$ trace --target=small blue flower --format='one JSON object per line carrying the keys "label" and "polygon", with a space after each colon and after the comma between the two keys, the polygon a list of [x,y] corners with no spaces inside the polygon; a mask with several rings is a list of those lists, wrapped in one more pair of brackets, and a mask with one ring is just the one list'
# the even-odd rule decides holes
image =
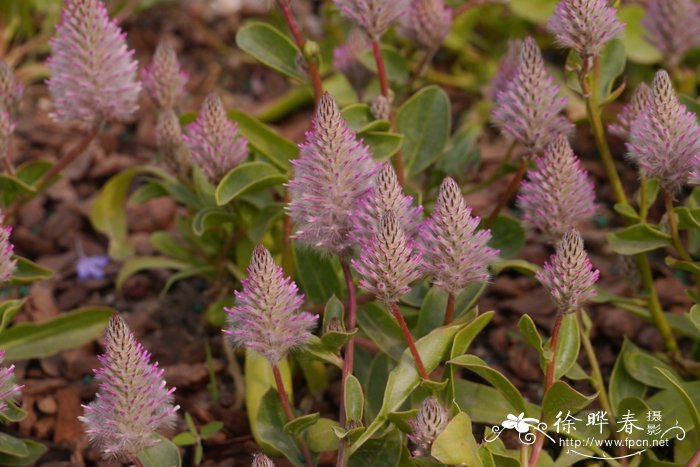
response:
{"label": "small blue flower", "polygon": [[76,272],[79,281],[94,279],[103,279],[105,276],[104,268],[109,264],[109,257],[104,255],[86,255],[79,240],[76,243],[76,250],[78,257],[76,264]]}

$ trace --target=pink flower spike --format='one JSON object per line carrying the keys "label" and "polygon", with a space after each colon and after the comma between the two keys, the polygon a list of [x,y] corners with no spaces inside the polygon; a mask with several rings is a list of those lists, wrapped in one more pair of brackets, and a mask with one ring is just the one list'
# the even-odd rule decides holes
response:
{"label": "pink flower spike", "polygon": [[13,110],[18,104],[23,94],[24,89],[22,85],[16,81],[16,78],[12,69],[4,60],[0,60],[0,111],[2,110],[6,111]]}
{"label": "pink flower spike", "polygon": [[401,33],[412,41],[416,42],[427,50],[432,51],[436,50],[447,36],[449,32],[452,22],[452,9],[445,6],[443,0],[412,0],[407,15],[402,17],[399,29]]}
{"label": "pink flower spike", "polygon": [[481,219],[471,216],[471,208],[467,207],[458,185],[452,178],[447,177],[442,182],[436,204],[431,217],[421,226],[419,243],[423,259],[423,264],[426,274],[431,275],[435,285],[454,295],[469,284],[478,281],[489,281],[488,265],[498,256],[498,250],[486,246],[491,237],[490,230],[477,230]]}
{"label": "pink flower spike", "polygon": [[78,417],[84,424],[90,441],[98,447],[106,458],[114,458],[126,460],[136,457],[141,451],[158,443],[157,431],[171,427],[174,423],[179,406],[172,405],[174,388],[168,389],[163,378],[163,370],[159,368],[157,363],[150,363],[151,355],[137,340],[120,317],[115,314],[108,324],[105,339],[105,353],[98,357],[103,366],[95,371],[96,380],[100,383],[96,399],[84,408],[84,416]]}
{"label": "pink flower spike", "polygon": [[651,103],[651,89],[644,83],[640,83],[635,89],[631,101],[623,107],[621,111],[617,116],[617,122],[613,124],[609,125],[609,131],[624,140],[628,139],[630,135],[630,131],[633,123],[637,118]]}
{"label": "pink flower spike", "polygon": [[291,200],[288,211],[295,227],[294,237],[301,242],[327,253],[348,256],[354,245],[349,235],[354,229],[353,221],[359,200],[363,199],[371,188],[378,166],[372,159],[368,147],[363,144],[349,128],[333,98],[327,92],[320,99],[311,129],[306,134],[306,142],[301,145],[298,159],[293,161],[293,179],[287,184]]}
{"label": "pink flower spike", "polygon": [[[7,367],[0,367],[0,415],[4,414],[11,403],[15,403],[17,398],[21,395],[22,386],[18,386],[15,382],[14,369],[14,365]],[[0,350],[0,363],[4,361],[5,354],[4,350]]]}
{"label": "pink flower spike", "polygon": [[221,100],[217,94],[211,93],[206,97],[204,102],[195,122],[191,123],[187,128],[187,134],[182,137],[190,149],[193,162],[199,166],[212,183],[218,184],[227,173],[245,160],[248,155],[248,140],[239,134],[237,124],[229,120]]}
{"label": "pink flower spike", "polygon": [[492,116],[493,120],[502,131],[514,138],[535,154],[539,154],[557,135],[570,133],[572,125],[560,114],[568,100],[564,97],[558,96],[559,86],[555,85],[553,79],[546,68],[539,48],[533,38],[527,38],[523,43],[518,61],[517,70],[512,79],[497,96]]}
{"label": "pink flower spike", "polygon": [[583,240],[576,229],[569,229],[564,235],[556,247],[555,253],[536,276],[539,281],[549,292],[560,311],[565,312],[572,312],[582,305],[596,293],[593,288],[599,277],[599,271],[594,269],[584,248]]}
{"label": "pink flower spike", "polygon": [[185,87],[188,78],[188,74],[182,70],[174,50],[167,42],[162,41],[158,45],[155,52],[152,63],[142,71],[144,86],[146,90],[153,100],[163,109],[173,109],[185,93]]}
{"label": "pink flower spike", "polygon": [[449,423],[449,415],[447,411],[438,400],[431,396],[424,400],[419,411],[414,419],[408,421],[413,433],[407,436],[417,448],[411,453],[415,456],[429,456],[433,442],[442,433]]}
{"label": "pink flower spike", "polygon": [[10,236],[12,231],[11,227],[3,225],[4,216],[1,210],[0,213],[0,284],[11,279],[16,269],[17,264],[17,260],[13,258],[14,247],[10,241]]}
{"label": "pink flower spike", "polygon": [[127,49],[126,37],[115,21],[109,19],[105,5],[100,0],[66,0],[55,36],[51,41],[52,55],[47,64],[52,74],[47,83],[52,97],[54,109],[52,116],[58,122],[76,121],[87,126],[94,126],[105,120],[129,120],[137,108],[137,100],[142,86],[136,79],[137,63],[132,59],[133,51]]}
{"label": "pink flower spike", "polygon": [[524,214],[523,219],[526,225],[543,232],[550,241],[557,242],[570,227],[591,218],[596,212],[594,185],[572,149],[566,137],[561,135],[544,150],[544,156],[537,160],[537,168],[528,172],[528,179],[522,183],[517,202]]}
{"label": "pink flower spike", "polygon": [[548,29],[554,35],[557,42],[562,47],[572,49],[584,58],[592,57],[599,55],[606,43],[610,41],[624,29],[624,24],[618,20],[616,9],[608,5],[608,0],[560,0],[556,6],[554,13],[548,23]]}
{"label": "pink flower spike", "polygon": [[506,52],[501,59],[500,63],[487,92],[487,95],[490,99],[495,101],[499,93],[505,91],[508,85],[514,78],[517,72],[520,53],[524,41],[517,39],[508,40],[508,47]]}
{"label": "pink flower spike", "polygon": [[676,66],[682,59],[686,52],[700,44],[700,5],[692,0],[650,0],[647,4],[647,16],[642,20],[642,24],[647,30],[646,39],[662,53],[665,63],[671,67]]}
{"label": "pink flower spike", "polygon": [[291,351],[302,346],[311,338],[318,316],[299,311],[303,298],[298,292],[297,286],[290,278],[285,276],[281,267],[276,264],[269,251],[263,245],[258,245],[255,249],[247,270],[249,276],[242,281],[243,291],[235,293],[236,305],[232,308],[225,309],[228,314],[228,325],[224,333],[228,335],[235,347],[243,347],[261,354],[267,358],[271,365],[275,366]]}
{"label": "pink flower spike", "polygon": [[363,29],[372,40],[377,40],[383,35],[393,22],[408,10],[411,0],[333,0],[343,14],[354,22]]}

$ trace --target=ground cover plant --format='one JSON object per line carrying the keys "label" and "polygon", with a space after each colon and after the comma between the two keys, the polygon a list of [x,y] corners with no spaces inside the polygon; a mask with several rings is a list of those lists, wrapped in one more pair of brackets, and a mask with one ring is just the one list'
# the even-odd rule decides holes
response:
{"label": "ground cover plant", "polygon": [[631,466],[700,466],[700,137],[698,92],[700,4],[691,0],[390,0],[151,0],[5,0],[0,11],[0,465],[273,466],[547,466],[592,465]]}

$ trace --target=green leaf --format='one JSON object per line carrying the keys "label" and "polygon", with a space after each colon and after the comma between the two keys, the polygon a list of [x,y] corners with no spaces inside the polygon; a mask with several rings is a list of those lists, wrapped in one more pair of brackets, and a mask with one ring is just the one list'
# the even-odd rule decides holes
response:
{"label": "green leaf", "polygon": [[173,443],[178,446],[185,446],[192,445],[196,444],[197,440],[195,435],[188,431],[184,432],[178,434],[171,439]]}
{"label": "green leaf", "polygon": [[[421,379],[416,369],[414,360],[408,348],[403,353],[398,365],[391,372],[388,379],[381,408],[376,417],[357,441],[351,446],[351,453],[355,451],[372,437],[384,424],[389,413],[397,411],[401,405],[420,384]],[[416,341],[416,347],[427,371],[430,372],[438,366],[445,354],[451,347],[454,336],[460,330],[460,326],[450,326],[436,329],[426,336]]]}
{"label": "green leaf", "polygon": [[398,361],[401,357],[406,347],[403,334],[397,322],[385,307],[375,302],[371,302],[362,305],[358,308],[357,319],[359,326],[379,348],[394,360]]}
{"label": "green leaf", "polygon": [[345,323],[344,316],[344,306],[342,302],[333,294],[326,303],[322,319],[322,324],[321,328],[324,330],[328,329],[332,320],[337,320],[341,323]]}
{"label": "green leaf", "polygon": [[207,231],[219,227],[223,224],[234,222],[236,216],[232,213],[220,207],[209,207],[201,210],[196,213],[192,221],[192,231],[198,236],[202,236]]}
{"label": "green leaf", "polygon": [[23,441],[19,439],[4,433],[0,432],[0,453],[7,454],[16,457],[24,457],[29,454],[28,450]]}
{"label": "green leaf", "polygon": [[578,325],[578,321],[574,313],[568,313],[563,316],[560,328],[557,342],[556,355],[554,367],[554,379],[558,380],[570,370],[576,362],[579,354],[580,346],[580,337]]}
{"label": "green leaf", "polygon": [[6,328],[14,317],[19,311],[23,305],[26,299],[19,300],[18,298],[14,300],[8,300],[0,303],[0,333]]}
{"label": "green leaf", "polygon": [[27,412],[16,406],[16,404],[11,401],[6,401],[6,407],[0,415],[0,422],[5,424],[10,423],[15,423],[23,420],[27,417]]}
{"label": "green leaf", "polygon": [[225,175],[217,187],[215,193],[216,201],[219,206],[225,205],[240,196],[245,194],[271,186],[283,184],[288,178],[272,166],[263,162],[247,162],[237,166]]}
{"label": "green leaf", "polygon": [[600,93],[601,91],[600,101],[607,99],[611,92],[616,79],[624,72],[626,60],[625,46],[621,39],[613,39],[604,46],[600,56],[601,65],[600,70]]}
{"label": "green leaf", "polygon": [[526,412],[525,402],[522,396],[515,386],[502,374],[496,370],[488,366],[486,362],[474,355],[463,355],[448,361],[449,364],[456,365],[467,369],[475,373],[498,389],[508,402],[513,410],[517,413]]}
{"label": "green leaf", "polygon": [[248,140],[250,145],[280,170],[286,173],[291,166],[289,161],[295,159],[298,154],[298,147],[292,142],[278,134],[276,131],[254,118],[243,112],[233,110],[228,112],[229,119],[237,123],[239,132]]}
{"label": "green leaf", "polygon": [[6,359],[10,361],[51,356],[64,350],[81,346],[91,341],[101,334],[114,312],[112,308],[100,307],[86,307],[69,312],[63,313],[57,317],[41,323],[21,323],[14,326],[0,334],[0,347],[6,351]]}
{"label": "green leaf", "polygon": [[296,355],[299,359],[312,357],[314,359],[322,361],[336,366],[342,369],[343,365],[343,361],[334,352],[330,350],[323,344],[318,336],[312,335]]}
{"label": "green leaf", "polygon": [[[700,330],[700,305],[697,304],[692,306],[688,314],[689,319],[698,330]],[[2,329],[0,326],[0,330]]]}
{"label": "green leaf", "polygon": [[295,440],[283,430],[287,420],[280,399],[279,394],[273,389],[269,389],[262,398],[257,418],[257,426],[262,446],[268,445],[285,455],[286,458],[295,465],[300,467],[304,464],[300,461],[301,453]]}
{"label": "green leaf", "polygon": [[207,424],[202,427],[200,432],[203,439],[208,439],[220,431],[224,427],[224,423],[220,421],[214,421]]}
{"label": "green leaf", "polygon": [[328,256],[324,256],[312,249],[302,245],[297,242],[293,242],[295,257],[295,263],[297,266],[297,278],[306,296],[312,303],[319,304],[325,304],[333,295],[341,297],[342,283],[340,278],[333,263],[333,258]]}
{"label": "green leaf", "polygon": [[361,384],[357,378],[352,375],[347,375],[345,383],[344,395],[345,401],[344,400],[345,407],[346,419],[351,422],[356,422],[361,423],[362,421],[364,406],[364,396]]}
{"label": "green leaf", "polygon": [[[455,401],[460,409],[469,414],[473,422],[491,425],[500,424],[507,413],[505,408],[510,405],[501,392],[489,385],[482,384],[458,378],[455,378]],[[533,404],[526,402],[527,411],[525,412],[528,417],[540,417],[541,412],[541,408]]]}
{"label": "green leaf", "polygon": [[488,244],[493,248],[500,250],[500,256],[503,258],[509,258],[515,256],[521,248],[525,245],[526,237],[525,231],[520,222],[512,217],[502,216],[498,216],[491,225],[491,239]]}
{"label": "green leaf", "polygon": [[530,316],[525,313],[518,322],[518,326],[527,343],[537,351],[541,361],[543,358],[543,343],[542,338],[538,331],[534,322]]}
{"label": "green leaf", "polygon": [[[672,387],[672,383],[667,379],[666,374],[678,377],[676,372],[672,367],[659,359],[641,350],[635,351],[631,350],[626,352],[622,356],[624,365],[626,370],[634,379],[654,388],[668,389]],[[659,368],[664,370],[665,374],[658,371]]]}
{"label": "green leaf", "polygon": [[306,430],[316,423],[320,419],[320,415],[319,411],[314,413],[305,415],[298,417],[293,420],[286,423],[283,428],[284,432],[292,436],[297,436],[302,434]]}
{"label": "green leaf", "polygon": [[16,257],[17,261],[17,266],[11,278],[11,282],[15,284],[27,284],[38,281],[50,279],[54,273],[52,270],[43,267],[23,257]]}
{"label": "green leaf", "polygon": [[321,418],[312,426],[305,433],[309,449],[313,452],[317,453],[334,451],[338,449],[339,441],[332,428],[339,426],[337,421],[325,418]]}
{"label": "green leaf", "polygon": [[121,290],[126,280],[133,275],[140,271],[152,269],[168,269],[183,270],[188,268],[191,264],[179,260],[166,257],[154,256],[143,256],[131,258],[124,262],[123,266],[120,270],[115,282],[115,286],[117,290]]}
{"label": "green leaf", "polygon": [[270,24],[253,21],[245,24],[239,29],[235,39],[238,47],[272,69],[285,75],[303,82],[306,81],[306,77],[299,69],[297,65],[297,57],[300,51],[289,38]]}
{"label": "green leaf", "polygon": [[495,314],[493,311],[489,311],[480,315],[470,322],[461,328],[454,338],[449,358],[454,359],[466,353],[469,347],[473,341],[478,335],[488,324]]}
{"label": "green leaf", "polygon": [[434,441],[431,448],[431,456],[444,464],[451,465],[466,465],[472,467],[480,467],[482,463],[478,453],[478,449],[476,441],[473,434],[471,420],[466,413],[460,412],[451,420],[442,432],[437,437]]}
{"label": "green leaf", "polygon": [[614,210],[619,214],[623,216],[627,221],[632,223],[636,223],[640,222],[640,218],[639,214],[630,204],[624,203],[616,203],[614,206]]}
{"label": "green leaf", "polygon": [[674,210],[678,218],[678,228],[683,230],[690,229],[700,229],[700,209],[696,208],[691,210],[687,207],[683,206],[678,206]]}
{"label": "green leaf", "polygon": [[569,386],[566,382],[560,381],[556,381],[546,393],[543,399],[543,417],[542,421],[550,425],[555,421],[557,414],[561,411],[565,413],[570,410],[572,414],[575,414],[587,406],[596,399],[597,395],[589,396],[585,396]]}
{"label": "green leaf", "polygon": [[648,224],[637,224],[606,235],[612,249],[617,253],[623,255],[631,255],[651,251],[671,244],[671,236]]}
{"label": "green leaf", "polygon": [[698,413],[698,409],[694,402],[688,393],[675,373],[670,371],[664,367],[654,367],[670,384],[675,391],[676,391],[683,401],[692,419],[695,429],[696,440],[700,440],[700,414]]}
{"label": "green leaf", "polygon": [[[396,467],[401,456],[403,446],[401,434],[397,429],[393,429],[385,437],[372,439],[367,442],[359,449],[353,450],[348,463],[348,467]],[[353,447],[357,448],[357,442]]]}
{"label": "green leaf", "polygon": [[618,408],[621,401],[629,397],[642,397],[646,391],[646,386],[635,379],[630,375],[626,369],[624,362],[624,356],[629,352],[637,351],[637,347],[632,344],[629,340],[625,339],[612,371],[609,382],[608,391],[613,410]]}
{"label": "green leaf", "polygon": [[625,5],[618,8],[618,15],[621,21],[626,24],[622,37],[624,42],[626,52],[629,60],[635,63],[646,65],[658,63],[662,57],[661,53],[645,39],[646,29],[642,26],[641,21],[644,17],[646,13],[644,7],[640,5]]}
{"label": "green leaf", "polygon": [[432,330],[442,325],[444,321],[448,296],[447,292],[438,287],[432,287],[425,296],[418,317],[418,322],[415,331],[416,337],[421,337],[427,334]]}
{"label": "green leaf", "polygon": [[144,467],[180,467],[181,465],[180,453],[178,447],[169,440],[159,435],[155,435],[159,438],[159,442],[155,445],[144,450],[137,454],[138,459],[139,459]]}
{"label": "green leaf", "polygon": [[376,121],[368,104],[362,103],[354,103],[342,109],[341,114],[348,124],[349,128],[353,131],[358,132],[374,121]]}
{"label": "green leaf", "polygon": [[546,23],[548,19],[552,14],[557,0],[510,0],[510,8],[513,13],[520,18],[525,19],[531,22],[542,24]]}
{"label": "green leaf", "polygon": [[451,125],[451,118],[450,101],[445,91],[436,86],[429,86],[420,90],[410,98],[397,110],[396,119],[398,129],[404,136],[403,155],[407,172],[412,177],[423,171],[438,159],[448,139]]}
{"label": "green leaf", "polygon": [[26,439],[22,440],[27,450],[27,455],[21,457],[17,457],[12,455],[0,453],[0,465],[9,467],[12,466],[27,466],[34,465],[38,459],[48,450],[45,446],[32,440]]}
{"label": "green leaf", "polygon": [[519,259],[507,259],[505,260],[501,260],[491,265],[491,270],[494,276],[500,275],[505,270],[511,269],[525,276],[534,276],[542,269],[535,264],[525,260]]}
{"label": "green leaf", "polygon": [[35,193],[36,189],[24,182],[17,177],[6,173],[0,173],[0,199],[3,205],[8,206],[12,204],[15,200],[21,196]]}
{"label": "green leaf", "polygon": [[361,138],[365,144],[369,146],[374,161],[384,161],[390,159],[401,147],[404,140],[404,135],[400,134],[383,131],[366,131],[364,132],[358,133],[358,138]]}

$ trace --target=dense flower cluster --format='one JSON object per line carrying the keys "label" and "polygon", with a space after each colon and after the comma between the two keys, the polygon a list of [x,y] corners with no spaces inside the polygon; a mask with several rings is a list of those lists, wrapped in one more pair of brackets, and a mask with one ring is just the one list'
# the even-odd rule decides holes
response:
{"label": "dense flower cluster", "polygon": [[635,89],[631,101],[624,106],[622,110],[617,116],[617,122],[609,126],[610,132],[625,140],[629,138],[632,125],[641,112],[651,104],[651,89],[644,83],[640,83]]}
{"label": "dense flower cluster", "polygon": [[649,0],[647,7],[647,14],[641,23],[647,30],[646,39],[662,52],[665,61],[670,67],[678,64],[686,52],[692,48],[700,45],[700,5],[692,0]]}
{"label": "dense flower cluster", "polygon": [[206,97],[196,120],[187,127],[187,131],[183,138],[190,150],[193,162],[199,166],[212,183],[218,184],[227,173],[245,160],[248,155],[248,141],[239,134],[237,124],[229,120],[220,97],[216,93],[211,93]]}
{"label": "dense flower cluster", "polygon": [[65,122],[75,121],[90,126],[98,124],[104,120],[128,120],[137,108],[137,100],[142,86],[137,80],[137,63],[132,59],[133,51],[127,49],[125,35],[114,21],[109,19],[105,5],[100,0],[66,0],[56,35],[51,41],[52,55],[48,62],[52,77],[47,82],[54,104],[53,117],[56,121]]}
{"label": "dense flower cluster", "polygon": [[255,249],[247,270],[249,276],[242,281],[243,291],[235,291],[236,305],[230,309],[226,308],[228,315],[228,327],[224,332],[228,335],[235,346],[242,347],[258,352],[267,358],[272,365],[276,365],[292,350],[301,346],[311,338],[311,330],[315,327],[318,316],[298,311],[303,299],[293,281],[284,275],[282,268],[276,264],[269,251],[263,245],[258,245]]}
{"label": "dense flower cluster", "polygon": [[273,461],[263,453],[258,453],[254,455],[253,460],[250,467],[274,467]]}
{"label": "dense flower cluster", "polygon": [[594,269],[584,248],[583,240],[580,235],[574,228],[565,233],[560,242],[557,244],[555,254],[551,256],[549,262],[545,263],[543,270],[537,273],[536,277],[549,292],[560,311],[565,312],[573,312],[595,294],[593,287],[599,276],[599,271]]}
{"label": "dense flower cluster", "polygon": [[406,12],[410,5],[410,0],[395,0],[391,1],[381,0],[334,0],[334,2],[346,16],[363,29],[372,40],[377,40],[383,35],[393,22]]}
{"label": "dense flower cluster", "polygon": [[294,236],[302,242],[326,252],[343,255],[349,254],[353,246],[350,233],[353,229],[353,219],[359,201],[365,197],[371,188],[378,166],[372,159],[368,147],[356,139],[356,134],[350,130],[347,123],[341,116],[338,106],[329,94],[323,94],[317,107],[311,130],[306,133],[306,142],[300,146],[299,158],[293,161],[293,178],[288,185],[291,201],[288,210],[296,229]]}
{"label": "dense flower cluster", "polygon": [[142,71],[144,87],[153,100],[163,109],[173,109],[176,105],[179,99],[184,95],[188,74],[181,68],[174,50],[167,42],[161,42],[157,47],[151,64]]}
{"label": "dense flower cluster", "polygon": [[433,277],[434,284],[450,293],[455,294],[471,283],[477,281],[487,281],[489,277],[488,266],[498,254],[498,250],[486,246],[491,237],[489,230],[477,230],[480,218],[471,216],[471,208],[467,207],[458,185],[453,179],[448,177],[442,183],[435,207],[431,216],[420,228],[420,247],[424,262],[425,272]]}
{"label": "dense flower cluster", "polygon": [[95,371],[96,378],[100,384],[96,399],[84,408],[84,416],[78,418],[84,423],[89,438],[102,452],[107,458],[132,459],[142,450],[159,443],[156,432],[173,425],[178,407],[172,404],[174,388],[168,389],[163,378],[163,370],[159,368],[157,363],[150,363],[151,356],[136,339],[124,322],[119,316],[113,316],[108,326],[105,339],[105,353],[97,357],[103,366]]}
{"label": "dense flower cluster", "polygon": [[650,103],[635,120],[631,127],[629,143],[627,145],[628,155],[649,177],[658,178],[664,188],[675,191],[688,182],[689,173],[695,168],[696,159],[700,154],[700,131],[695,114],[688,111],[680,102],[673,89],[670,77],[665,71],[661,70],[656,75],[653,82]]}
{"label": "dense flower cluster", "polygon": [[401,31],[405,36],[428,50],[434,50],[439,47],[442,42],[448,34],[452,23],[452,9],[445,6],[443,0],[412,0],[408,13],[402,17],[400,27]]}
{"label": "dense flower cluster", "polygon": [[553,138],[560,134],[567,134],[572,126],[560,113],[566,105],[567,99],[558,95],[559,89],[546,69],[539,47],[532,38],[526,38],[521,48],[516,71],[511,80],[497,96],[492,116],[493,120],[502,131],[514,138],[534,153],[540,153]]}
{"label": "dense flower cluster", "polygon": [[521,191],[518,197],[518,204],[523,212],[523,219],[526,225],[541,231],[552,241],[557,242],[571,226],[591,218],[596,211],[594,186],[587,173],[574,153],[566,137],[561,135],[545,148],[543,157],[537,160],[537,168],[528,172],[528,179],[522,183]]}
{"label": "dense flower cluster", "polygon": [[412,429],[413,433],[408,436],[416,448],[413,452],[413,456],[429,456],[432,444],[435,440],[444,430],[448,424],[449,420],[449,416],[447,410],[433,397],[429,397],[424,400],[416,417],[408,422]]}
{"label": "dense flower cluster", "polygon": [[172,109],[167,109],[159,114],[156,129],[156,140],[158,149],[165,164],[172,172],[183,179],[187,179],[191,169],[191,157],[189,149],[184,142],[178,117]]}
{"label": "dense flower cluster", "polygon": [[12,227],[3,225],[4,216],[1,210],[0,213],[0,283],[6,282],[11,278],[15,271],[17,263],[17,260],[12,258],[14,249],[13,245],[10,241],[10,237],[12,230]]}
{"label": "dense flower cluster", "polygon": [[558,44],[563,47],[572,49],[584,58],[598,55],[606,43],[615,37],[624,27],[617,17],[615,8],[608,6],[607,0],[561,0],[556,6],[553,14],[548,24],[548,28],[553,34]]}
{"label": "dense flower cluster", "polygon": [[[10,365],[9,367],[4,367],[0,366],[0,414],[3,414],[8,408],[10,403],[14,403],[21,394],[22,387],[16,384],[14,374],[14,365]],[[4,350],[0,350],[0,363],[4,361],[5,354]]]}

